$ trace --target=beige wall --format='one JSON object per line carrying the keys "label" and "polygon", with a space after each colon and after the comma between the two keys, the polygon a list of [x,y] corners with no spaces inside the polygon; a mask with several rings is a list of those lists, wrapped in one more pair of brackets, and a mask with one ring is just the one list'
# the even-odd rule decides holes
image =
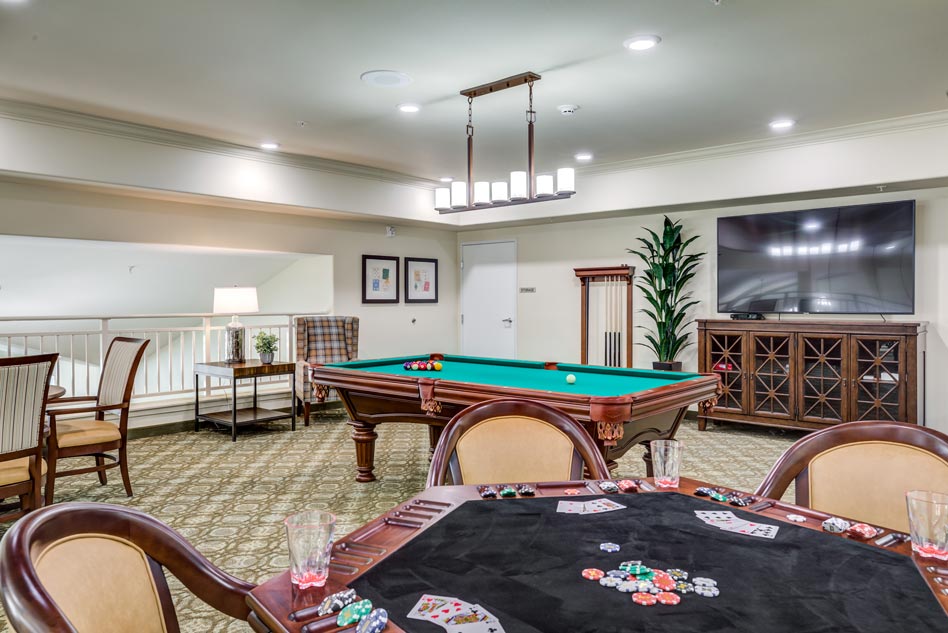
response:
{"label": "beige wall", "polygon": [[[629,264],[637,266],[638,262],[626,249],[636,246],[635,237],[644,236],[642,225],[660,231],[661,215],[644,215],[619,218],[463,232],[458,235],[459,243],[514,238],[517,242],[519,287],[536,287],[536,294],[518,294],[518,356],[523,359],[579,362],[579,310],[580,288],[572,269],[583,266]],[[687,235],[699,234],[703,236],[694,244],[708,255],[693,284],[694,297],[702,302],[693,313],[696,318],[727,317],[716,313],[716,218],[720,216],[853,204],[871,200],[917,199],[916,315],[898,319],[928,321],[926,398],[929,425],[948,432],[948,392],[941,384],[942,377],[948,373],[948,290],[944,285],[948,272],[948,188],[921,191],[725,208],[670,214],[675,219],[682,219]],[[648,366],[654,359],[647,348],[635,346],[634,366]],[[686,369],[697,369],[696,346],[691,346],[682,357]],[[642,307],[642,298],[637,290],[633,299],[636,308]],[[635,323],[645,324],[644,316],[636,313]],[[634,340],[642,342],[642,332],[638,329]]]}
{"label": "beige wall", "polygon": [[[429,351],[455,352],[457,341],[456,237],[453,232],[399,226],[396,238],[386,238],[384,224],[317,219],[300,216],[150,200],[38,185],[0,182],[0,234],[191,245],[333,255],[333,313],[357,315],[361,318],[360,355],[366,357],[425,353]],[[439,259],[440,302],[435,305],[361,305],[361,254],[428,257]],[[320,283],[299,279],[300,293],[306,293],[308,287],[319,288]],[[3,276],[17,272],[0,270],[0,288]]]}

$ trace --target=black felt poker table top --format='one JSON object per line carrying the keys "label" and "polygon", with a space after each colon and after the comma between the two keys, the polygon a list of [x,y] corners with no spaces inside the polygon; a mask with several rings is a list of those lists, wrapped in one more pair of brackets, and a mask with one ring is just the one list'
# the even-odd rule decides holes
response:
{"label": "black felt poker table top", "polygon": [[[423,593],[455,597],[481,605],[497,616],[507,633],[616,633],[636,630],[673,633],[743,631],[759,633],[898,632],[948,631],[948,618],[909,557],[836,536],[777,521],[679,493],[669,492],[608,497],[629,507],[593,516],[556,513],[559,498],[505,499],[466,502],[352,583],[359,595],[388,610],[393,621],[410,633],[436,633],[444,630],[436,624],[405,617]],[[720,596],[712,599],[686,593],[678,605],[639,606],[626,594],[581,577],[581,570],[592,567],[608,571],[631,559],[660,569],[677,568],[718,581]],[[701,522],[694,510],[726,510],[750,521],[779,525],[778,535],[772,540],[727,532]],[[603,553],[598,545],[610,541],[622,546],[618,553]]]}

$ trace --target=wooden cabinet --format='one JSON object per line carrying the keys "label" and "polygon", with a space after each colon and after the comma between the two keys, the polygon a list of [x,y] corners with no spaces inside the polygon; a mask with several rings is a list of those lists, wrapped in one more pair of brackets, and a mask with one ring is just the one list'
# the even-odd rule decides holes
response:
{"label": "wooden cabinet", "polygon": [[922,389],[923,384],[925,324],[893,322],[698,320],[699,371],[717,373],[722,379],[722,392],[716,407],[707,414],[699,416],[699,429],[703,430],[709,420],[727,421],[805,429],[817,429],[841,422],[861,420],[892,420],[916,423],[924,421]]}

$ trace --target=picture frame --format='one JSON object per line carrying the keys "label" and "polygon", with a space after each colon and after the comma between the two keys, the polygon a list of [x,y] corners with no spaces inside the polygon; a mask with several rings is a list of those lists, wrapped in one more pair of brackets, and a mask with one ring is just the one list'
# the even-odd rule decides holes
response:
{"label": "picture frame", "polygon": [[399,257],[371,255],[362,255],[362,304],[399,304]]}
{"label": "picture frame", "polygon": [[405,257],[404,285],[405,291],[405,303],[438,303],[438,259]]}

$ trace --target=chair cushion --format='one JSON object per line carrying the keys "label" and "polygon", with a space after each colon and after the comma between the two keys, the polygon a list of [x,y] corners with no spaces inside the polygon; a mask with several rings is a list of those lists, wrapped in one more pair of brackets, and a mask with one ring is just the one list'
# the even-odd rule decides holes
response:
{"label": "chair cushion", "polygon": [[57,421],[57,439],[59,447],[71,447],[95,444],[120,440],[122,436],[117,425],[111,422],[92,419],[72,419]]}
{"label": "chair cushion", "polygon": [[157,587],[149,567],[147,555],[137,546],[127,540],[100,534],[76,534],[51,543],[35,558],[34,565],[39,578],[53,599],[79,633],[163,633],[167,631]]}
{"label": "chair cushion", "polygon": [[[0,462],[0,486],[25,482],[30,479],[29,466],[29,457],[20,458],[8,461]],[[45,475],[47,471],[47,466],[45,460],[41,460],[41,473]]]}

